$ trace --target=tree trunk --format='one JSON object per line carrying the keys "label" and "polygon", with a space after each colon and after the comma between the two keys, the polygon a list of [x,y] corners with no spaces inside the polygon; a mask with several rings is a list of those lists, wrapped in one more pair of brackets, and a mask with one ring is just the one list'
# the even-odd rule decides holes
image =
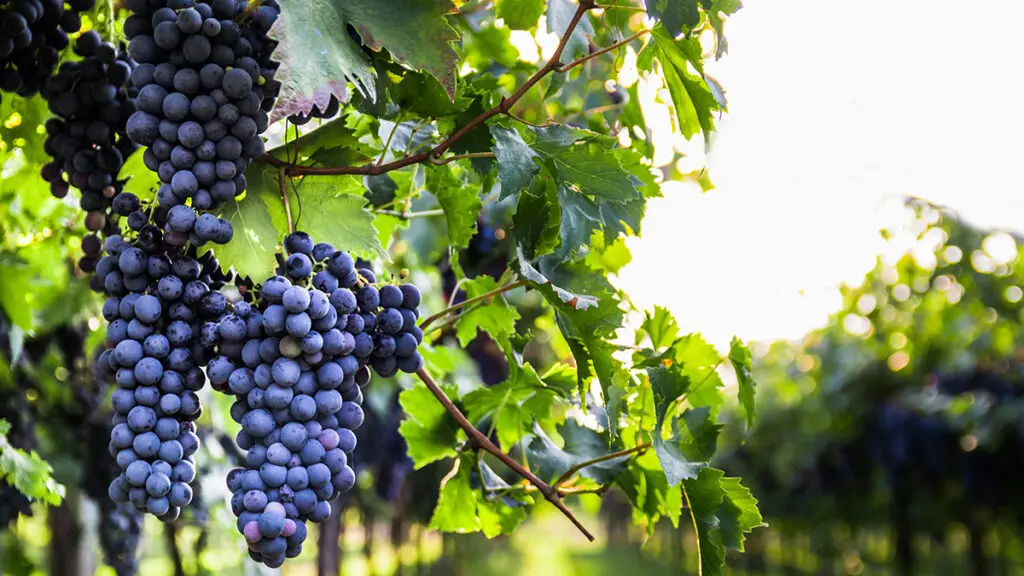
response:
{"label": "tree trunk", "polygon": [[60,506],[48,508],[47,521],[51,534],[51,539],[49,548],[50,572],[51,576],[83,576],[80,555],[80,542],[81,528],[78,524],[69,495]]}
{"label": "tree trunk", "polygon": [[967,521],[967,528],[969,540],[969,556],[970,572],[971,576],[986,576],[988,573],[984,547],[984,531],[975,515],[969,514]]}
{"label": "tree trunk", "polygon": [[328,520],[321,525],[318,540],[318,551],[317,562],[318,576],[339,576],[341,566],[341,548],[340,544],[342,507],[339,501],[332,509],[332,513]]}

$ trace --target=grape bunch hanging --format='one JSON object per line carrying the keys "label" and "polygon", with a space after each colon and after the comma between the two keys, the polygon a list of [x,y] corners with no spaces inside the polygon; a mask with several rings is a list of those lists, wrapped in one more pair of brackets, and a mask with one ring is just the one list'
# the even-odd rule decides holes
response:
{"label": "grape bunch hanging", "polygon": [[243,193],[247,185],[244,172],[253,158],[263,155],[264,145],[260,135],[266,130],[278,85],[273,79],[277,65],[269,59],[275,44],[266,35],[278,13],[276,2],[268,0],[248,15],[248,2],[233,0],[215,0],[211,2],[130,0],[128,4],[133,13],[124,24],[131,58],[138,63],[130,80],[137,89],[136,110],[127,121],[127,133],[134,142],[148,147],[143,156],[146,167],[157,173],[162,183],[156,195],[160,207],[184,207],[165,223],[165,241],[173,246],[200,245],[208,241],[223,244],[231,240],[234,230],[227,221],[205,213]]}
{"label": "grape bunch hanging", "polygon": [[[215,345],[219,354],[210,361],[207,371],[213,388],[236,397],[230,413],[242,428],[235,441],[246,452],[246,467],[233,470],[227,478],[238,528],[248,543],[251,557],[272,567],[280,566],[286,558],[299,555],[307,533],[306,522],[323,522],[331,516],[331,501],[352,488],[356,478],[348,460],[357,443],[354,431],[363,421],[361,388],[370,383],[370,367],[386,377],[394,374],[399,363],[394,345],[381,345],[400,333],[409,335],[413,348],[402,350],[405,368],[420,368],[422,361],[416,348],[422,335],[414,325],[418,314],[419,292],[412,284],[375,286],[376,275],[367,267],[357,266],[352,257],[328,244],[314,244],[309,236],[299,231],[288,236],[284,243],[288,255],[277,275],[264,281],[253,304],[240,301],[212,327],[208,323],[203,330],[204,346]],[[413,325],[404,333],[385,320],[397,308],[405,309]],[[382,307],[380,293],[390,294],[392,307]]]}

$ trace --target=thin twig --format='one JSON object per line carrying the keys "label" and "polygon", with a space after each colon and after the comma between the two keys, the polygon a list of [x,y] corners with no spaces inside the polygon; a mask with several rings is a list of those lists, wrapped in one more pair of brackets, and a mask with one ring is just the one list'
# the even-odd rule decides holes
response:
{"label": "thin twig", "polygon": [[577,59],[558,68],[556,72],[564,73],[571,69],[584,63],[589,60],[621,47],[650,32],[650,29],[643,29],[629,37],[608,46],[595,51]]}
{"label": "thin twig", "polygon": [[551,486],[557,489],[563,483],[572,477],[576,473],[586,467],[606,461],[644,451],[651,447],[651,443],[646,443],[630,448],[607,454],[588,460],[579,463],[569,469],[558,478]]}
{"label": "thin twig", "polygon": [[448,307],[433,315],[428,317],[420,323],[421,330],[425,330],[433,322],[455,311],[470,305],[487,300],[503,293],[528,284],[526,280],[518,280],[518,281],[507,284],[489,292],[463,301]]}
{"label": "thin twig", "polygon": [[702,576],[702,553],[699,539],[700,537],[700,532],[698,527],[697,520],[684,483],[680,483],[680,489],[691,519],[695,537],[697,540],[697,576]]}
{"label": "thin twig", "polygon": [[416,212],[408,212],[393,210],[375,210],[374,213],[384,215],[392,216],[402,220],[408,220],[419,217],[444,216],[444,209],[435,209]]}
{"label": "thin twig", "polygon": [[469,153],[443,158],[435,158],[430,161],[436,165],[444,165],[457,160],[476,158],[496,158],[495,154],[491,152],[477,152],[473,153]]}
{"label": "thin twig", "polygon": [[542,124],[532,123],[521,117],[509,110],[505,114],[511,118],[525,125],[535,128],[545,128],[550,126],[553,124],[550,120]]}
{"label": "thin twig", "polygon": [[445,409],[456,421],[474,443],[481,449],[494,456],[512,470],[535,486],[545,497],[551,503],[577,527],[590,541],[594,541],[594,537],[582,524],[560,498],[557,491],[496,446],[481,432],[472,424],[439,387],[425,369],[422,368],[416,373]]}
{"label": "thin twig", "polygon": [[594,0],[581,0],[556,49],[548,61],[511,95],[475,118],[450,135],[447,139],[428,151],[406,156],[388,163],[358,166],[324,167],[288,165],[266,153],[264,157],[270,165],[280,166],[284,165],[289,175],[378,175],[411,165],[439,159],[443,153],[472,131],[492,117],[503,114],[508,114],[512,107],[534,86],[543,78],[553,71],[570,69],[570,65],[562,66],[560,62],[561,56],[577,26],[589,10],[597,7]]}
{"label": "thin twig", "polygon": [[285,213],[287,221],[287,226],[289,234],[294,233],[290,204],[287,189],[287,172],[286,168],[282,167],[278,169],[279,177],[279,183],[280,193],[284,206]]}

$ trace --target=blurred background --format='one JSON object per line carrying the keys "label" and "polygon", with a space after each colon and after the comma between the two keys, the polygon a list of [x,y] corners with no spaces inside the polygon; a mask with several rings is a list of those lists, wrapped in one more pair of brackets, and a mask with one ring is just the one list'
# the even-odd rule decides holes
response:
{"label": "blurred background", "polygon": [[[723,431],[720,466],[750,484],[768,524],[747,541],[747,553],[729,560],[732,574],[935,574],[1024,575],[1024,329],[1024,264],[1021,259],[1024,190],[1018,167],[1024,148],[1024,86],[1015,59],[1024,52],[1024,3],[1002,0],[976,5],[938,1],[763,0],[749,4],[729,21],[729,55],[707,67],[729,91],[729,108],[712,143],[680,141],[654,132],[653,145],[682,177],[663,183],[665,198],[652,201],[642,237],[628,240],[634,257],[617,275],[639,309],[665,304],[686,330],[698,331],[721,346],[734,334],[755,341],[759,416],[752,430],[745,431],[739,414]],[[208,411],[197,506],[183,521],[169,526],[120,515],[105,498],[108,470],[99,469],[109,433],[105,419],[95,417],[96,401],[67,383],[98,341],[94,325],[54,322],[27,343],[15,328],[0,329],[0,351],[23,347],[24,360],[11,372],[15,385],[0,392],[0,416],[11,422],[11,441],[38,449],[71,489],[65,505],[47,510],[0,491],[0,563],[4,574],[116,574],[121,549],[142,542],[138,574],[257,574],[234,530],[222,477],[238,458],[225,400],[204,397]],[[576,500],[583,521],[601,527],[598,545],[590,545],[543,505],[515,535],[489,541],[478,535],[444,535],[426,529],[444,466],[413,471],[398,433],[400,380],[372,386],[357,456],[359,484],[299,558],[285,566],[286,574],[697,574],[692,529],[661,523],[652,535],[631,525],[630,508],[613,493]],[[463,354],[427,359],[457,365],[492,384],[504,377],[492,350],[474,344]],[[505,249],[500,217],[482,223],[470,249],[470,270],[487,271],[488,255]],[[53,210],[8,185],[0,188],[0,204],[22,202],[21,210]],[[554,45],[528,36],[519,41],[520,61],[537,61]],[[658,117],[660,88],[639,80],[645,117]],[[36,420],[63,420],[67,426],[36,431]],[[437,291],[450,298],[454,283],[438,277]],[[635,75],[630,53],[624,55],[621,76]],[[53,310],[76,305],[74,294]]]}

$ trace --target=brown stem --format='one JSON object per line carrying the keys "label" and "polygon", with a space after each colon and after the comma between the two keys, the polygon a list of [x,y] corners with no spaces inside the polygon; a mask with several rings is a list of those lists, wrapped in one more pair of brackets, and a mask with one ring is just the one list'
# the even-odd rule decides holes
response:
{"label": "brown stem", "polygon": [[484,294],[468,299],[448,307],[433,315],[428,317],[421,322],[420,327],[424,332],[428,326],[437,320],[455,311],[470,305],[487,300],[503,293],[528,284],[526,280],[518,280],[518,281],[507,284]]}
{"label": "brown stem", "polygon": [[570,468],[557,479],[552,485],[556,489],[563,483],[569,479],[577,472],[589,466],[602,462],[625,456],[646,450],[652,446],[650,442],[634,446],[634,447],[603,455],[580,463]]}
{"label": "brown stem", "polygon": [[594,541],[594,537],[582,524],[561,500],[558,491],[546,483],[496,446],[468,420],[440,388],[423,367],[416,373],[431,392],[465,432],[476,446],[497,458],[512,470],[535,486],[545,497],[551,503],[577,527],[590,541]]}
{"label": "brown stem", "polygon": [[443,158],[436,158],[432,159],[432,163],[436,165],[442,165],[462,159],[481,158],[496,158],[495,154],[491,152],[476,152],[474,153],[469,153]]}
{"label": "brown stem", "polygon": [[289,198],[287,191],[287,168],[281,167],[278,169],[280,194],[283,201],[289,234],[294,232]]}
{"label": "brown stem", "polygon": [[473,119],[431,150],[403,157],[388,163],[359,166],[327,167],[300,166],[283,162],[266,153],[263,158],[272,165],[284,168],[289,175],[377,175],[422,162],[439,160],[442,154],[457,142],[490,118],[502,114],[508,114],[512,107],[535,85],[548,74],[554,71],[570,69],[574,64],[560,65],[560,59],[574,30],[588,11],[596,7],[595,0],[580,0],[578,8],[550,59],[510,96],[502,99],[497,105]]}
{"label": "brown stem", "polygon": [[643,29],[629,37],[577,59],[557,69],[558,72],[563,73],[575,67],[580,65],[589,60],[616,49],[629,43],[645,34],[649,33],[650,29]]}

